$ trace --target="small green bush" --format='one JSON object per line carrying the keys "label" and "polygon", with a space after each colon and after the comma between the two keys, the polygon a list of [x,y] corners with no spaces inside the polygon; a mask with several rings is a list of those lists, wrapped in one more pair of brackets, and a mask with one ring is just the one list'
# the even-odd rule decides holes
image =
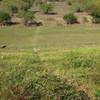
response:
{"label": "small green bush", "polygon": [[40,10],[45,14],[49,14],[53,9],[53,8],[52,4],[47,4],[42,2],[40,5]]}
{"label": "small green bush", "polygon": [[68,24],[72,24],[77,23],[77,17],[73,14],[65,14],[63,18],[67,23]]}
{"label": "small green bush", "polygon": [[5,12],[1,11],[0,12],[0,23],[4,23],[5,24],[9,22],[10,22],[11,18],[9,14]]}
{"label": "small green bush", "polygon": [[93,23],[100,23],[100,11],[92,11],[91,15],[93,16]]}
{"label": "small green bush", "polygon": [[34,16],[33,12],[29,11],[25,12],[25,14],[23,15],[24,19],[24,25],[27,25],[28,26],[33,23],[35,17]]}
{"label": "small green bush", "polygon": [[68,1],[67,3],[70,7],[72,4],[72,2]]}

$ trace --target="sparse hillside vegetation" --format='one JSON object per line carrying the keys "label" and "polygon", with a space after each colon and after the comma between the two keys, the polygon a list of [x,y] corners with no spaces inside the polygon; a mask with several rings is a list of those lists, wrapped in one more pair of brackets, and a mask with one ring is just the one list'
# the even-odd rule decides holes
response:
{"label": "sparse hillside vegetation", "polygon": [[[88,13],[92,18],[93,16],[93,20],[90,21],[94,23],[99,23],[100,17],[96,15],[99,15],[100,11],[100,1],[98,0],[90,0],[92,1],[88,0],[24,0],[26,1],[22,0],[15,0],[17,1],[9,0],[11,1],[7,0],[2,0],[1,2],[0,0],[0,4],[1,8],[0,6],[1,11],[4,11],[8,13],[13,17],[12,15],[21,15],[19,16],[23,17],[25,16],[22,16],[24,12],[25,13],[28,11],[33,11],[34,15],[36,12],[43,12],[39,14],[41,15],[42,13],[47,14],[51,14],[49,15],[61,13],[63,12],[55,12],[56,7],[55,4],[57,3],[62,4],[64,1],[65,5],[64,6],[68,7],[65,9],[63,9],[63,11],[65,15],[68,10],[66,10],[70,8],[69,13],[73,13],[78,12],[76,13],[88,12]],[[63,17],[64,15],[59,18],[63,19]],[[56,17],[55,15],[54,19]],[[38,18],[37,20],[39,20]],[[62,7],[61,8],[62,10]],[[37,10],[38,8],[38,11]],[[94,14],[95,13],[97,14]]]}

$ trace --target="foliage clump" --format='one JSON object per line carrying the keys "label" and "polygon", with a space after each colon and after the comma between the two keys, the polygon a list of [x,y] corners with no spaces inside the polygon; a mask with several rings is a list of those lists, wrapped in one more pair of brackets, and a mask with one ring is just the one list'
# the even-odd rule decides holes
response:
{"label": "foliage clump", "polygon": [[46,3],[42,2],[42,4],[41,2],[39,7],[41,12],[45,13],[43,14],[48,14],[52,12],[53,8],[52,4],[48,3]]}
{"label": "foliage clump", "polygon": [[5,24],[6,24],[11,21],[11,18],[9,14],[5,12],[0,11],[0,23]]}
{"label": "foliage clump", "polygon": [[100,23],[100,12],[96,11],[94,11],[90,14],[93,16],[93,23]]}
{"label": "foliage clump", "polygon": [[23,18],[24,16],[24,25],[28,26],[32,24],[34,20],[35,17],[34,16],[33,12],[29,11],[28,11],[24,14]]}
{"label": "foliage clump", "polygon": [[67,23],[68,24],[72,24],[77,23],[77,17],[73,14],[65,14],[63,18]]}
{"label": "foliage clump", "polygon": [[[57,76],[53,74],[48,72],[46,68],[46,66],[44,66],[43,62],[42,62],[37,54],[18,54],[14,55],[10,54],[5,55],[1,54],[0,57],[0,80],[1,78],[0,85],[0,98],[6,100],[6,99],[15,100],[26,100],[27,97],[27,100],[58,100],[68,100],[66,99],[75,100],[90,100],[89,98],[87,99],[85,99],[89,96],[85,97],[85,95],[83,98],[81,91],[76,90],[75,87],[68,83],[68,81]],[[84,92],[83,90],[84,94],[87,94]]]}

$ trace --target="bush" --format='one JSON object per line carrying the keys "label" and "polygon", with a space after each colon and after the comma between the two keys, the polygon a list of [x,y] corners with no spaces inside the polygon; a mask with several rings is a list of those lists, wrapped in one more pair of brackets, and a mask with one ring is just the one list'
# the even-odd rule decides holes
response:
{"label": "bush", "polygon": [[97,24],[100,23],[100,18],[96,17],[93,17],[93,18],[92,22]]}
{"label": "bush", "polygon": [[74,17],[74,14],[65,14],[63,18],[67,23],[68,24],[72,24],[77,23],[77,19],[75,15]]}
{"label": "bush", "polygon": [[28,11],[24,14],[23,18],[24,16],[24,24],[28,26],[33,23],[35,17],[34,16],[33,12],[29,11]]}
{"label": "bush", "polygon": [[68,1],[67,3],[70,7],[72,4],[72,2]]}
{"label": "bush", "polygon": [[11,18],[9,14],[5,12],[0,11],[0,23],[5,24],[6,24],[11,21]]}
{"label": "bush", "polygon": [[43,13],[47,14],[50,13],[53,9],[53,8],[52,4],[47,4],[42,2],[40,5],[40,9]]}
{"label": "bush", "polygon": [[90,14],[93,16],[93,23],[100,23],[100,11],[94,11]]}
{"label": "bush", "polygon": [[[75,87],[70,84],[64,79],[57,76],[51,73],[49,73],[43,63],[40,59],[38,55],[33,53],[32,54],[28,53],[24,53],[10,54],[10,53],[6,55],[4,54],[0,54],[0,66],[3,66],[1,67],[0,68],[0,99],[5,100],[68,100],[70,97],[70,100],[90,100],[88,99],[84,99],[86,98],[84,97],[82,97],[80,91],[76,90]],[[85,98],[83,99],[81,98]]]}

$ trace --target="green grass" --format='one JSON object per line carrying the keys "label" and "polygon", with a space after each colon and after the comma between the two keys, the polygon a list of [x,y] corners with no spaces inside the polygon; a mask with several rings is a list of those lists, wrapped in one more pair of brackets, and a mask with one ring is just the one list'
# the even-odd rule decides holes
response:
{"label": "green grass", "polygon": [[5,27],[0,29],[0,45],[4,45],[2,44],[9,46],[4,50],[18,50],[23,49],[24,51],[27,50],[32,50],[33,48],[46,49],[57,49],[72,48],[95,47],[99,47],[100,45],[100,38],[99,40],[100,34],[100,25],[74,25],[70,26],[70,25],[65,27],[61,26],[50,26],[32,27],[28,28],[30,27],[17,26]]}
{"label": "green grass", "polygon": [[[4,27],[0,28],[0,46],[5,45],[7,45],[7,48],[2,49],[1,47],[0,52],[0,96],[2,93],[2,98],[7,99],[4,97],[10,98],[10,96],[12,100],[16,98],[21,94],[25,95],[25,97],[29,98],[32,96],[38,98],[36,97],[50,98],[60,96],[66,92],[63,92],[68,90],[66,86],[70,86],[72,93],[71,97],[75,96],[76,98],[76,95],[80,96],[80,92],[76,89],[80,89],[90,96],[92,98],[98,95],[99,94],[100,86],[99,87],[100,81],[100,48],[100,41],[99,36],[100,38],[100,25],[67,25],[66,27],[62,26],[50,26],[32,27],[14,26]],[[34,48],[38,48],[41,50],[36,54],[34,54],[33,49]],[[54,90],[59,86],[60,89],[60,85],[62,89],[59,93],[59,88],[56,93]],[[16,92],[19,91],[21,92],[18,95]],[[28,97],[25,93],[29,94]],[[12,93],[15,92],[14,96]],[[65,98],[66,96],[68,94],[65,94]],[[14,87],[15,91],[13,91]],[[23,96],[20,98],[24,98]],[[75,95],[73,93],[74,91]],[[79,48],[81,49],[76,49]],[[65,90],[63,89],[66,88]],[[38,92],[33,92],[36,91]],[[74,100],[76,99],[71,99]]]}
{"label": "green grass", "polygon": [[[90,98],[90,100],[93,100],[97,98],[100,98],[100,25],[91,24],[83,24],[85,25],[80,24],[78,25],[68,25],[64,26],[60,25],[55,26],[55,25],[49,26],[51,25],[45,25],[38,27],[27,27],[19,25],[12,26],[8,26],[0,27],[0,47],[3,45],[7,45],[7,47],[3,49],[4,48],[0,48],[0,100],[20,100],[18,99],[25,100],[32,100],[30,99],[39,100],[64,100],[68,99],[73,100],[89,100],[88,95]],[[75,3],[74,2],[73,6],[68,6],[61,9],[59,4],[55,10],[56,11],[58,12],[58,16],[63,16],[64,12],[67,13],[76,11],[76,6],[79,4]],[[35,53],[33,52],[33,48],[37,48],[40,49],[39,52]]]}
{"label": "green grass", "polygon": [[[31,97],[36,99],[36,98],[40,100],[40,98],[45,99],[49,98],[49,100],[51,100],[56,97],[73,98],[70,100],[77,100],[78,97],[82,97],[82,95],[80,95],[80,91],[84,91],[85,93],[83,98],[87,97],[87,93],[91,99],[92,100],[95,96],[95,95],[99,94],[100,86],[99,87],[100,81],[100,49],[74,49],[70,50],[58,50],[42,51],[37,53],[29,52],[3,52],[3,50],[0,54],[0,88],[1,98],[5,98],[3,99],[6,100],[6,98],[8,98],[12,100],[16,98],[19,99],[20,97],[24,99],[27,98],[30,100]],[[89,61],[89,63],[93,63],[88,65],[87,61],[84,59],[89,59],[89,57],[91,57]],[[80,61],[75,60],[78,59],[79,59],[81,55],[83,60]],[[71,56],[71,59],[77,57],[74,60],[75,62],[69,60],[70,58]],[[80,62],[86,65],[82,66],[81,66]],[[95,58],[95,62],[94,64],[94,59],[91,58],[93,57]],[[73,63],[77,65],[75,66],[70,66],[74,64]],[[73,55],[71,54],[73,51]],[[78,62],[79,64],[77,67]],[[28,95],[25,94],[27,93]]]}

